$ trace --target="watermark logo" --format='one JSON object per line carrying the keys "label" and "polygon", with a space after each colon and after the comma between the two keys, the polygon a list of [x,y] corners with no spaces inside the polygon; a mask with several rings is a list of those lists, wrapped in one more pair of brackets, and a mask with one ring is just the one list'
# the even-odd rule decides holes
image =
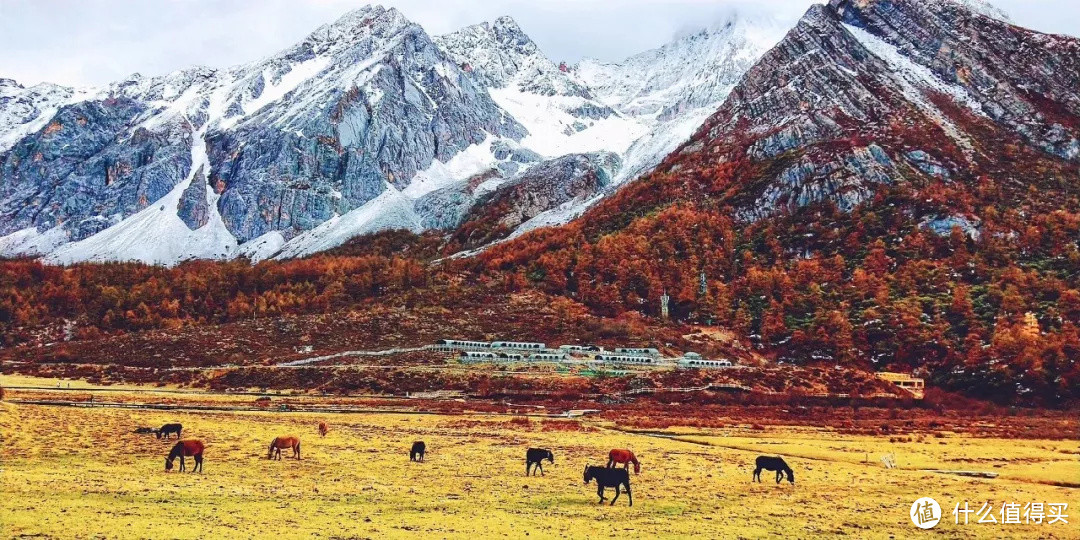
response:
{"label": "watermark logo", "polygon": [[937,525],[942,517],[942,510],[937,501],[929,497],[922,497],[914,502],[911,507],[910,517],[914,525],[922,529],[930,529]]}

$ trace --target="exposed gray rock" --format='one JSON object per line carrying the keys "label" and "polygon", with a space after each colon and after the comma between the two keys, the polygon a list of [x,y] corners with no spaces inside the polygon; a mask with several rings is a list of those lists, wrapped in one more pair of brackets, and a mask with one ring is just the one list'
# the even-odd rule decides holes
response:
{"label": "exposed gray rock", "polygon": [[[61,224],[77,241],[159,200],[190,175],[193,138],[205,137],[209,166],[205,180],[193,181],[175,210],[190,228],[207,222],[211,211],[205,205],[207,183],[218,193],[217,208],[229,232],[241,243],[275,230],[289,238],[358,207],[382,193],[388,184],[400,190],[435,160],[446,161],[464,149],[491,136],[520,139],[526,131],[450,60],[422,29],[393,10],[375,6],[357,10],[316,31],[299,44],[264,61],[223,71],[197,67],[150,80],[136,75],[113,85],[89,100],[62,107],[46,124],[0,155],[0,235],[35,226],[40,232]],[[43,112],[24,91],[6,82],[0,98],[0,118],[11,118],[8,128],[29,125]],[[51,103],[71,96],[63,91]]]}
{"label": "exposed gray rock", "polygon": [[977,218],[960,215],[951,215],[946,217],[928,218],[921,223],[920,227],[928,230],[940,236],[950,236],[954,227],[959,227],[964,234],[973,240],[978,240],[981,234],[979,229],[982,221]]}
{"label": "exposed gray rock", "polygon": [[111,222],[104,217],[129,215],[160,199],[188,175],[191,164],[191,133],[181,125],[158,133],[135,128],[136,120],[147,109],[142,103],[124,98],[111,98],[106,100],[82,102],[62,108],[42,130],[20,141],[5,154],[0,154],[0,235],[33,226],[41,232],[61,224],[75,241],[98,232]]}
{"label": "exposed gray rock", "polygon": [[209,207],[207,199],[207,182],[203,167],[200,166],[196,172],[189,185],[182,193],[177,210],[178,215],[191,230],[196,230],[206,225],[209,220]]}
{"label": "exposed gray rock", "polygon": [[612,181],[622,163],[618,155],[608,152],[596,152],[587,154],[573,154],[542,162],[528,169],[518,177],[500,186],[492,193],[482,196],[469,213],[465,223],[455,236],[465,247],[476,247],[508,237],[520,225],[544,212],[575,202],[580,203],[602,192]]}

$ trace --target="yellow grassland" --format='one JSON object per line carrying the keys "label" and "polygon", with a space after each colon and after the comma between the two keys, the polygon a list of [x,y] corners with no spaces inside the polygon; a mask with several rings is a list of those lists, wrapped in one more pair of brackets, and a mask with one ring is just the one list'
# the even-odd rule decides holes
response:
{"label": "yellow grassland", "polygon": [[[145,538],[300,537],[343,538],[481,538],[650,537],[727,538],[846,536],[852,538],[910,538],[919,533],[907,516],[914,499],[931,495],[946,508],[946,517],[928,537],[1080,538],[1079,490],[1043,482],[1080,481],[1076,441],[982,439],[954,436],[892,443],[888,437],[853,436],[806,428],[750,430],[669,430],[677,439],[622,432],[600,423],[567,424],[575,420],[531,419],[527,422],[496,416],[166,411],[56,407],[0,403],[0,536]],[[1074,515],[1068,525],[954,525],[950,511],[959,500],[977,507],[983,502],[1066,502]],[[584,464],[602,464],[613,447],[630,447],[643,462],[642,474],[633,477],[634,506],[628,509],[624,495],[614,507],[596,505],[595,486],[582,484]],[[130,432],[137,426],[153,426],[182,421],[185,438],[200,438],[207,444],[204,474],[164,473],[164,457],[172,443]],[[776,485],[767,471],[761,484],[750,483],[755,456],[782,454],[795,469],[797,483]],[[303,460],[266,461],[267,444],[276,435],[301,436]],[[555,465],[545,463],[546,477],[525,478],[524,452],[531,445],[554,450]],[[998,479],[967,478],[916,470],[926,468],[998,471]],[[430,451],[424,464],[408,462],[409,445],[422,438]],[[332,431],[324,438],[317,435],[317,422],[326,420]],[[886,469],[879,459],[894,453],[898,468]]]}

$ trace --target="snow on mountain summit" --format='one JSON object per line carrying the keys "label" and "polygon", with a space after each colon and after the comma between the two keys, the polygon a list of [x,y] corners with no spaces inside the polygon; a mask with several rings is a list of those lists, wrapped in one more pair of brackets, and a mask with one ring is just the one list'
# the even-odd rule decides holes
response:
{"label": "snow on mountain summit", "polygon": [[[541,186],[544,176],[535,171],[563,171],[541,189],[573,197],[545,197],[552,207],[531,204],[520,229],[564,222],[629,179],[655,165],[698,127],[780,32],[770,23],[739,17],[612,65],[586,61],[572,68],[552,61],[511,17],[502,17],[434,38],[395,9],[372,5],[355,9],[309,33],[301,42],[260,60],[228,68],[193,67],[151,78],[136,74],[101,88],[75,89],[45,84],[24,88],[14,81],[0,79],[0,256],[30,255],[65,264],[85,260],[132,260],[169,265],[191,258],[302,256],[383,228],[452,228],[486,200],[523,201],[522,186]],[[581,175],[605,178],[580,190]]]}
{"label": "snow on mountain summit", "polygon": [[652,50],[642,52],[615,64],[586,59],[573,66],[573,73],[594,91],[599,100],[626,114],[637,116],[654,116],[661,120],[669,119],[683,111],[717,104],[723,100],[743,75],[762,55],[782,38],[789,27],[776,19],[764,16],[750,16],[734,13],[726,19]]}
{"label": "snow on mountain summit", "polygon": [[[228,69],[190,68],[160,77],[134,76],[77,98],[71,90],[55,90],[46,101],[5,84],[0,119],[15,118],[0,136],[13,139],[9,149],[0,149],[0,229],[0,245],[6,255],[45,255],[57,251],[52,261],[67,263],[83,260],[132,260],[169,265],[188,258],[228,258],[252,251],[242,244],[278,235],[286,243],[332,218],[366,206],[389,188],[405,189],[417,173],[493,137],[515,140],[525,135],[524,129],[450,59],[419,26],[406,20],[397,10],[371,6],[352,11],[309,35],[305,40],[266,59]],[[380,227],[410,226],[381,220],[363,222]],[[356,234],[369,233],[355,220],[349,230]]]}
{"label": "snow on mountain summit", "polygon": [[511,17],[503,16],[492,21],[472,25],[455,32],[436,38],[436,43],[466,70],[470,72],[486,86],[493,88],[512,87],[524,92],[542,95],[560,95],[590,98],[588,89],[581,85],[541,52],[536,44]]}

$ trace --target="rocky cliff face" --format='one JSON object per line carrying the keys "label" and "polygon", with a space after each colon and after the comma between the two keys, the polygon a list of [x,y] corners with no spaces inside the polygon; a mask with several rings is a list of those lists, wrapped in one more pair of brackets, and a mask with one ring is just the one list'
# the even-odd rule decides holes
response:
{"label": "rocky cliff face", "polygon": [[511,17],[501,17],[491,22],[486,22],[471,26],[450,34],[436,38],[438,44],[467,71],[477,78],[484,87],[495,88],[512,87],[524,92],[546,96],[558,95],[592,98],[590,91],[550,60]]}
{"label": "rocky cliff face", "polygon": [[975,12],[948,0],[918,2],[911,0],[835,0],[827,5],[814,6],[791,32],[748,72],[721,108],[678,154],[680,162],[670,170],[686,173],[688,163],[714,164],[744,160],[766,167],[755,177],[746,179],[737,210],[739,217],[751,220],[793,211],[815,203],[830,202],[846,212],[872,197],[878,186],[924,178],[972,177],[1002,168],[1002,142],[1014,137],[1067,163],[1077,163],[1080,41],[1068,37],[1039,34]]}
{"label": "rocky cliff face", "polygon": [[480,199],[454,233],[451,239],[459,248],[474,249],[509,237],[525,223],[546,212],[578,206],[598,196],[610,184],[621,165],[620,157],[607,151],[587,154],[572,154],[544,162],[532,167],[513,180],[501,185],[492,192],[479,195]]}
{"label": "rocky cliff face", "polygon": [[[363,7],[312,33],[300,43],[262,61],[227,69],[192,68],[152,79],[136,75],[100,89],[73,89],[0,80],[0,255],[45,255],[48,261],[129,260],[171,264],[186,258],[301,256],[382,228],[453,229],[465,222],[473,229],[454,236],[465,246],[571,220],[678,149],[658,170],[689,178],[728,162],[754,167],[731,199],[737,218],[754,221],[826,202],[848,211],[873,198],[882,186],[939,179],[961,181],[982,175],[1020,175],[1003,157],[1018,145],[1072,168],[1080,157],[1077,39],[1023,30],[978,0],[835,0],[812,8],[789,33],[770,19],[735,17],[616,64],[586,61],[569,68],[550,61],[513,20],[505,17],[434,39],[393,9]],[[976,216],[954,216],[943,210],[926,223],[980,223]]]}
{"label": "rocky cliff face", "polygon": [[[171,264],[184,259],[302,255],[381,228],[454,229],[501,185],[513,183],[528,170],[558,172],[547,185],[517,184],[542,190],[577,185],[565,172],[593,175],[594,168],[565,168],[564,156],[611,152],[620,156],[602,166],[614,178],[602,184],[608,189],[651,167],[691,134],[763,48],[765,41],[750,39],[752,23],[734,23],[686,38],[613,67],[619,75],[593,76],[594,88],[581,79],[582,71],[553,63],[512,19],[504,17],[433,39],[395,10],[372,6],[353,11],[310,34],[304,41],[262,61],[227,69],[193,68],[150,79],[137,75],[103,88],[75,89],[43,84],[28,89],[11,80],[0,80],[0,254],[45,256],[48,261],[127,260]],[[502,224],[526,220],[521,229],[566,222],[599,197],[551,197],[538,192],[535,203]],[[648,81],[631,93],[604,81]],[[670,105],[642,113],[642,100]]]}
{"label": "rocky cliff face", "polygon": [[[176,262],[149,258],[129,241],[111,248],[99,241],[92,250],[81,250],[74,244],[122,222],[182,187],[178,202],[158,219],[199,229],[213,225],[215,214],[231,241],[210,251],[233,257],[238,245],[275,231],[286,240],[375,199],[386,189],[405,190],[416,173],[493,137],[514,140],[524,136],[526,131],[465,74],[421,29],[392,9],[368,6],[316,31],[301,43],[262,62],[227,70],[196,68],[153,79],[136,77],[93,92],[51,88],[22,89],[12,82],[3,83],[1,123],[3,140],[18,139],[0,157],[0,234],[63,234],[63,242],[74,242],[57,261],[92,259],[135,259],[150,262]],[[205,156],[203,162],[192,162],[192,155]]]}

